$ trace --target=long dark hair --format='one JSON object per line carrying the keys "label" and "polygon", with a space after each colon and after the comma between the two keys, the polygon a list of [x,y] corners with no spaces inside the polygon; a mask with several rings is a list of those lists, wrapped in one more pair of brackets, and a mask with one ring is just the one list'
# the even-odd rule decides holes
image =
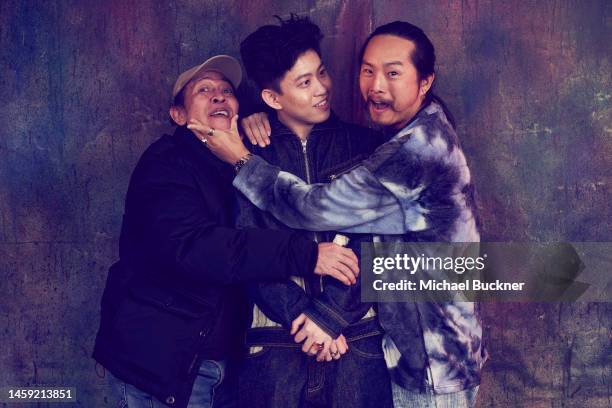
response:
{"label": "long dark hair", "polygon": [[[416,69],[419,81],[426,78],[431,75],[435,74],[435,63],[436,59],[434,46],[422,29],[412,24],[402,21],[395,21],[376,28],[368,37],[364,43],[360,51],[359,60],[363,61],[365,50],[370,41],[376,36],[381,35],[391,35],[409,40],[414,44],[415,48],[410,57],[412,62]],[[433,84],[427,92],[422,107],[427,106],[430,102],[435,101],[441,105],[447,118],[455,129],[455,121],[453,116],[448,109],[444,101],[433,92]]]}

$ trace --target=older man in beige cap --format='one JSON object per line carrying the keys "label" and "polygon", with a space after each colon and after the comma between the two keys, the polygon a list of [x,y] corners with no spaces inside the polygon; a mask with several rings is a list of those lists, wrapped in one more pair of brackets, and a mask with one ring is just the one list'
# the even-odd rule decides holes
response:
{"label": "older man in beige cap", "polygon": [[[240,349],[246,317],[245,297],[239,284],[246,282],[287,279],[291,276],[327,275],[347,279],[340,274],[350,250],[340,247],[322,247],[292,231],[246,229],[234,230],[231,211],[234,197],[231,183],[234,173],[233,168],[214,157],[206,146],[206,136],[214,134],[215,130],[235,128],[239,105],[234,93],[242,78],[240,63],[230,56],[218,55],[181,74],[174,85],[170,116],[178,126],[173,135],[162,136],[145,151],[133,172],[127,194],[120,240],[120,260],[110,268],[102,301],[100,326],[93,356],[107,370],[121,407],[210,407],[221,408],[235,405],[232,381],[232,361]],[[193,121],[206,125],[207,130],[200,139],[186,125]]]}

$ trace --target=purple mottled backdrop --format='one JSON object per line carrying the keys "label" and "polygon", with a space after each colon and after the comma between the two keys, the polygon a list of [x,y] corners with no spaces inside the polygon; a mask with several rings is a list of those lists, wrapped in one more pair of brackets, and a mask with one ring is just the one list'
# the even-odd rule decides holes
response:
{"label": "purple mottled backdrop", "polygon": [[[597,1],[333,1],[221,1],[0,1],[0,8],[0,387],[48,384],[77,387],[79,407],[111,407],[105,381],[97,376],[90,354],[98,322],[99,304],[108,266],[117,258],[119,230],[128,178],[141,152],[170,127],[166,118],[170,88],[177,74],[216,52],[237,55],[239,41],[261,24],[272,22],[271,15],[295,12],[310,16],[325,31],[324,55],[335,81],[335,110],[345,119],[364,121],[356,85],[356,52],[372,27],[400,18],[421,26],[436,44],[439,63],[436,88],[456,116],[459,133],[476,180],[484,226],[485,241],[612,241],[611,191],[612,175],[612,1]],[[612,306],[606,303],[573,304],[495,304],[486,306],[486,339],[491,355],[481,388],[479,407],[610,407]]]}

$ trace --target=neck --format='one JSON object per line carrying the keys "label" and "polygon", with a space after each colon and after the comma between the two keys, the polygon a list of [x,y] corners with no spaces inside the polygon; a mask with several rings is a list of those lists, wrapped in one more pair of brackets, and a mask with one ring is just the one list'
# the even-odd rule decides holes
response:
{"label": "neck", "polygon": [[286,115],[283,111],[279,111],[277,116],[279,121],[286,126],[301,140],[306,140],[308,137],[314,125],[298,121]]}
{"label": "neck", "polygon": [[418,113],[427,105],[425,96],[423,96],[420,103],[419,107],[414,111],[408,119],[394,126],[395,130],[400,130],[404,128],[407,124],[411,122]]}

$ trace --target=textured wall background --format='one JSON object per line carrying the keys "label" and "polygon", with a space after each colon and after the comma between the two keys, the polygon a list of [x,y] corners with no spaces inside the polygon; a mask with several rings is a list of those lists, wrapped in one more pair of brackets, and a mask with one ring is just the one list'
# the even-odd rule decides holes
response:
{"label": "textured wall background", "polygon": [[[612,3],[608,1],[286,1],[281,5],[263,0],[235,1],[44,1],[0,1],[0,305],[0,385],[52,384],[78,387],[78,407],[108,407],[106,382],[97,376],[90,355],[98,322],[99,303],[108,266],[116,259],[124,195],[132,168],[144,148],[170,128],[166,119],[170,88],[178,73],[217,52],[238,55],[238,42],[259,25],[271,22],[271,15],[293,12],[310,15],[327,35],[324,44],[325,57],[335,80],[335,110],[346,119],[363,120],[355,79],[357,49],[372,28],[395,19],[405,19],[422,27],[436,44],[439,61],[437,88],[457,118],[459,132],[479,189],[484,225],[484,239],[491,241],[610,241],[612,237],[611,195],[612,169],[612,82],[610,73]],[[488,304],[486,311],[487,339],[492,357],[486,369],[479,403],[480,407],[610,407],[611,361],[610,354],[611,304]]]}

